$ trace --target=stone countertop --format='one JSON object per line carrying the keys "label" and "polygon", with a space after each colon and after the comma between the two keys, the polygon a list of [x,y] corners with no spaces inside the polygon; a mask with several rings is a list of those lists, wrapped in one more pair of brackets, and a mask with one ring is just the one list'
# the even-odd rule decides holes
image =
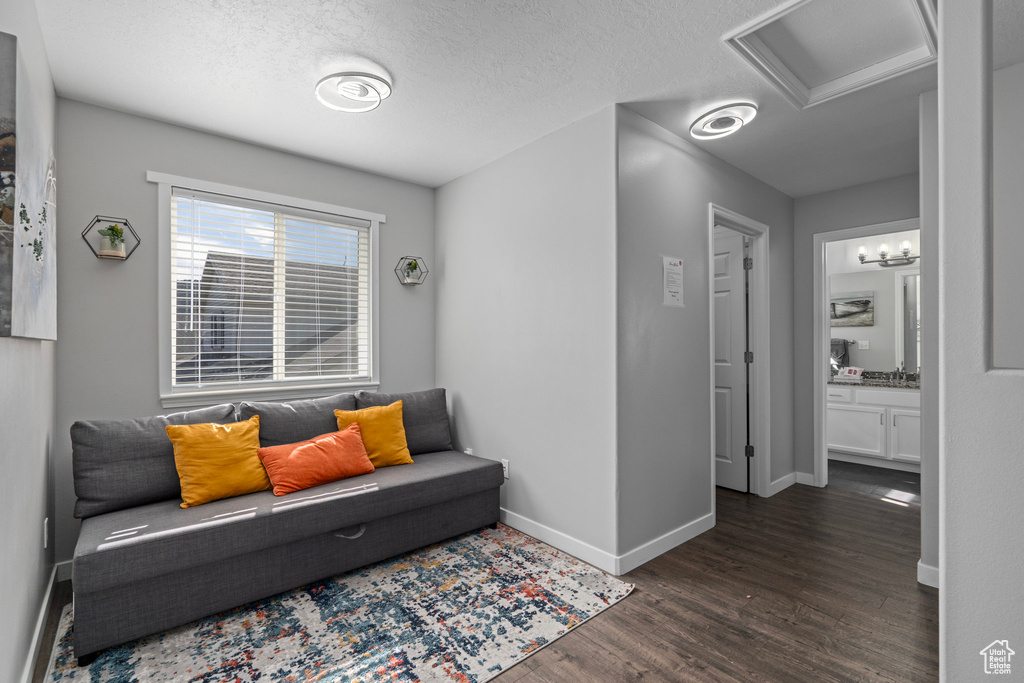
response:
{"label": "stone countertop", "polygon": [[882,388],[916,390],[920,390],[920,383],[917,381],[904,381],[870,378],[866,378],[858,381],[845,381],[833,379],[829,380],[828,384],[836,386],[859,387]]}

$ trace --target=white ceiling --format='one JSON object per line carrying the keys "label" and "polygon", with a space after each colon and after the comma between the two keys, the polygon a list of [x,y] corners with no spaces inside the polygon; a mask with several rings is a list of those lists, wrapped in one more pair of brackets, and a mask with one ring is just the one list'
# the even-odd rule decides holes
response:
{"label": "white ceiling", "polygon": [[[753,100],[761,109],[754,123],[731,137],[700,143],[703,148],[790,195],[800,196],[917,171],[917,94],[936,88],[936,70],[932,66],[800,112],[721,41],[723,35],[782,4],[779,0],[393,0],[177,0],[172,4],[137,0],[35,0],[58,95],[431,186],[439,186],[612,103],[622,103],[681,136],[702,110],[733,99]],[[376,61],[393,76],[394,94],[371,114],[342,114],[318,105],[312,89],[320,77],[358,65],[361,57]],[[1024,12],[1015,0],[997,0],[1002,64],[1024,61]]]}

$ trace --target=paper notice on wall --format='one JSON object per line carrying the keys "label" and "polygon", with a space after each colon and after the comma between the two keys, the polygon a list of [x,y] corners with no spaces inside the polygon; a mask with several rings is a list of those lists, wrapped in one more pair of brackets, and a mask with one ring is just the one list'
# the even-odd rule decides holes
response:
{"label": "paper notice on wall", "polygon": [[682,259],[665,256],[663,256],[663,305],[667,306],[684,307],[683,278],[683,263]]}

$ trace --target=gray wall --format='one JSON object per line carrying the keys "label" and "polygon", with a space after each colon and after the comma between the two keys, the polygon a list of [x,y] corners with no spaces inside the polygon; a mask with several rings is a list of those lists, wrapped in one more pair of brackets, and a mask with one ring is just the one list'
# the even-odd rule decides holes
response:
{"label": "gray wall", "polygon": [[608,569],[615,549],[615,254],[614,222],[615,190],[614,109],[606,108],[437,189],[437,379],[449,391],[458,445],[486,458],[510,460],[510,478],[502,488],[501,502],[510,523]]}
{"label": "gray wall", "polygon": [[[796,472],[813,474],[813,290],[813,234],[911,218],[919,217],[918,176],[915,174],[795,199],[794,216],[793,306],[794,314],[794,439]],[[922,281],[927,288],[927,274],[923,274]],[[922,229],[922,244],[927,238]],[[923,365],[923,371],[927,376],[927,366]]]}
{"label": "gray wall", "polygon": [[[708,236],[709,202],[769,225],[771,273],[771,480],[793,473],[792,446],[792,256],[793,200],[620,106],[618,134],[618,409],[619,549],[624,554],[713,511],[710,489],[712,479],[708,423],[711,419],[708,311]],[[662,307],[661,254],[685,258],[684,280],[685,309]]]}
{"label": "gray wall", "polygon": [[[52,524],[50,550],[43,550],[43,521],[48,516],[53,520],[49,454],[54,428],[54,343],[30,339],[0,338],[0,452],[4,470],[0,485],[0,545],[3,558],[0,562],[0,655],[0,681],[17,681],[21,678],[30,654],[31,641],[47,587],[52,561]],[[6,2],[0,16],[0,31],[17,36],[19,57],[24,62],[17,85],[16,98],[24,103],[31,98],[43,142],[53,144],[55,96],[34,2]],[[58,194],[58,231],[62,229]],[[18,121],[19,137],[27,122]]]}
{"label": "gray wall", "polygon": [[[158,397],[157,316],[157,185],[146,182],[146,172],[151,170],[337,204],[386,214],[387,222],[380,227],[381,391],[426,389],[434,386],[434,272],[421,287],[401,287],[391,270],[403,254],[419,255],[434,267],[434,193],[431,189],[64,99],[58,99],[57,158],[61,191],[58,246],[62,255],[58,288],[60,340],[57,350],[57,436],[54,447],[58,561],[71,558],[79,527],[71,512],[74,500],[68,428],[77,419],[114,418],[166,413]],[[95,259],[78,234],[97,213],[128,218],[142,237],[142,246],[125,262]],[[119,360],[112,370],[109,358],[115,353]]]}

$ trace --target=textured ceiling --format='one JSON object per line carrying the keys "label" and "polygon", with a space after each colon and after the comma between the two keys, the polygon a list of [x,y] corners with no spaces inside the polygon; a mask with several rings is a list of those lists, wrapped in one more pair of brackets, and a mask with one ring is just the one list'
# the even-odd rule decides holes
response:
{"label": "textured ceiling", "polygon": [[[626,103],[655,122],[682,135],[703,108],[732,99],[751,99],[762,107],[754,124],[729,138],[702,143],[703,148],[795,197],[917,170],[917,93],[935,88],[935,68],[919,71],[800,113],[723,43],[720,36],[780,5],[780,0],[193,0],[164,3],[136,0],[36,0],[57,92],[66,97],[431,186],[443,184],[612,103]],[[376,61],[393,76],[394,94],[377,111],[356,115],[330,111],[317,103],[312,89],[320,77],[359,64],[361,57]],[[1007,63],[1018,62],[1020,11],[1015,0],[998,0],[1018,22],[1009,34]]]}

